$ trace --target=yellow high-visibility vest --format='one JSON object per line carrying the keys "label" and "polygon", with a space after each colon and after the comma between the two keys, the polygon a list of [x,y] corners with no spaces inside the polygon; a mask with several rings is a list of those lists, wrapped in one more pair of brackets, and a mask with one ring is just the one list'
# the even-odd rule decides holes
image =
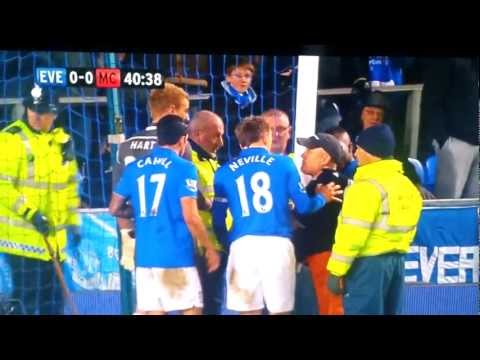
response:
{"label": "yellow high-visibility vest", "polygon": [[[191,142],[192,146],[192,161],[198,172],[198,189],[207,200],[213,202],[214,198],[214,175],[219,166],[217,159],[193,142]],[[214,243],[217,249],[221,250],[222,248],[213,230],[212,217],[210,210],[199,210],[200,215],[207,229],[210,238]],[[232,219],[231,215],[228,210],[226,221],[227,229],[231,229]]]}
{"label": "yellow high-visibility vest", "polygon": [[60,260],[65,260],[65,249],[67,240],[66,227],[70,225],[80,225],[80,218],[76,211],[81,203],[78,194],[78,169],[76,160],[64,155],[65,147],[72,138],[61,128],[56,128],[47,133],[34,131],[23,120],[17,120],[8,126],[0,132],[0,252],[48,261],[50,257],[42,235],[36,230],[28,218],[37,210],[46,216],[53,230],[48,236],[48,240],[59,256]]}
{"label": "yellow high-visibility vest", "polygon": [[329,272],[337,276],[342,276],[346,274],[356,257],[373,256],[392,252],[407,253],[414,238],[422,207],[422,199],[419,191],[409,179],[403,175],[402,163],[395,160],[381,160],[358,168],[352,184],[345,190],[342,208],[338,218],[338,224],[335,236],[335,241],[327,268]]}

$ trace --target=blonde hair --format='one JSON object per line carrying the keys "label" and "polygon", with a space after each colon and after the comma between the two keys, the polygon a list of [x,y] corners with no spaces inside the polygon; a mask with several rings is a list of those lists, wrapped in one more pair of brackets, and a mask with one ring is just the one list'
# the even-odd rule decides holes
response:
{"label": "blonde hair", "polygon": [[182,99],[188,99],[188,95],[186,91],[179,87],[173,84],[165,83],[164,88],[160,89],[155,89],[151,91],[148,102],[150,107],[156,111],[162,112],[167,110],[169,106],[174,105],[180,108]]}

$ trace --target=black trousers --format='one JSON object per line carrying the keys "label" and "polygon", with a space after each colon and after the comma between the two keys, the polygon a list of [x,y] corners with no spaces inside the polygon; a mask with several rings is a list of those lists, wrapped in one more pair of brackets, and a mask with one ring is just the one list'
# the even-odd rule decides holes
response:
{"label": "black trousers", "polygon": [[211,273],[208,273],[205,258],[197,254],[197,268],[202,286],[203,300],[204,304],[203,313],[205,315],[220,315],[225,294],[225,275],[227,260],[227,256],[225,253],[221,253],[221,262],[219,268],[215,271]]}
{"label": "black trousers", "polygon": [[[8,261],[12,269],[13,287],[13,291],[12,298],[20,300],[23,304],[25,311],[27,315],[59,315],[63,314],[64,303],[60,284],[55,274],[54,266],[52,261],[44,261],[7,254]],[[21,314],[21,309],[16,309],[15,314]]]}

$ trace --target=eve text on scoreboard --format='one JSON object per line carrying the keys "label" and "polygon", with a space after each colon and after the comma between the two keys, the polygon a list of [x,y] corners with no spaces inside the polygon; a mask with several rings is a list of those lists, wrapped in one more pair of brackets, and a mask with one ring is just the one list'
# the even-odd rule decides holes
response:
{"label": "eve text on scoreboard", "polygon": [[67,86],[67,68],[36,68],[35,75],[35,82],[40,86],[63,86],[61,87]]}

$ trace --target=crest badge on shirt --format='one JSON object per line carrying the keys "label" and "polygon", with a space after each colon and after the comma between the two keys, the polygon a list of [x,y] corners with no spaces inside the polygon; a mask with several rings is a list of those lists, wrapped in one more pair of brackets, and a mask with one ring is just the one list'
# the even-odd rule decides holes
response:
{"label": "crest badge on shirt", "polygon": [[197,180],[191,179],[186,179],[186,185],[189,190],[193,192],[197,192]]}

